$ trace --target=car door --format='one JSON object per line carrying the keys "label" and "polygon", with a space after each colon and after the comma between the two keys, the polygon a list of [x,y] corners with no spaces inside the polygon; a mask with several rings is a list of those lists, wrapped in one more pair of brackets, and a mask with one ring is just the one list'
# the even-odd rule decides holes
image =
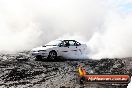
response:
{"label": "car door", "polygon": [[59,55],[69,59],[78,59],[76,58],[80,57],[81,53],[82,55],[81,44],[77,42],[74,40],[64,40],[59,48]]}
{"label": "car door", "polygon": [[67,58],[68,58],[68,56],[70,52],[68,51],[70,51],[69,44],[68,46],[69,41],[62,41],[62,42],[59,48],[58,47],[59,56],[61,56]]}
{"label": "car door", "polygon": [[74,40],[73,41],[69,41],[70,45],[70,47],[69,47],[72,54],[72,57],[75,57],[72,59],[77,58],[75,59],[80,59],[86,56],[84,54],[85,47],[82,47],[84,46],[80,43]]}
{"label": "car door", "polygon": [[79,48],[80,50],[79,45],[78,47],[75,40],[69,40],[69,45],[70,43],[69,50],[69,54],[70,52],[69,56],[71,56],[68,58],[75,59],[76,59],[80,53]]}
{"label": "car door", "polygon": [[78,48],[77,50],[78,47],[76,45],[76,41],[72,40],[69,40],[69,49],[70,53],[76,54],[74,53],[77,52]]}

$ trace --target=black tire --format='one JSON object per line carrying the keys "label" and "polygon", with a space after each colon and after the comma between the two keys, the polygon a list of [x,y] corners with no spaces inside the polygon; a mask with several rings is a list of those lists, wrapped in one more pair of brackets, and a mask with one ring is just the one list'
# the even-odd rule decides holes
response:
{"label": "black tire", "polygon": [[37,55],[35,60],[38,61],[42,60],[42,56],[41,55]]}
{"label": "black tire", "polygon": [[55,60],[57,57],[57,52],[53,50],[54,51],[50,51],[48,57],[48,59],[53,60]]}

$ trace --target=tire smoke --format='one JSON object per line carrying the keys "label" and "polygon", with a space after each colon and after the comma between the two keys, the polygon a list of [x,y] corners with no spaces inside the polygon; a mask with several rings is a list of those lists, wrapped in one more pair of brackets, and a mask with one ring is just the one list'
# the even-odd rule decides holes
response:
{"label": "tire smoke", "polygon": [[132,2],[129,0],[123,1],[125,0],[117,0],[116,2],[113,0],[107,0],[109,1],[101,0],[102,1],[96,0],[42,0],[27,0],[11,0],[13,1],[7,0],[1,0],[0,3],[0,42],[0,51],[10,53],[17,52],[25,50],[29,50],[33,48],[34,47],[42,45],[52,40],[63,37],[64,36],[69,36],[66,38],[74,38],[74,36],[80,36],[75,38],[81,40],[82,38],[83,37],[88,46],[89,50],[89,57],[93,58],[114,57],[131,57],[132,45],[131,39],[132,35],[132,25],[131,27],[132,19],[132,15],[131,11],[132,11],[131,7],[127,7],[128,4],[132,6]]}

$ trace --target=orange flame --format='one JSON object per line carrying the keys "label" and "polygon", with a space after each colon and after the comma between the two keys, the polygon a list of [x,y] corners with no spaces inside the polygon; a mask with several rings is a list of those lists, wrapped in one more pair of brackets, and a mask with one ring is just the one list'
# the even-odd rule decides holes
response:
{"label": "orange flame", "polygon": [[78,72],[79,70],[79,75],[82,76],[86,75],[86,73],[85,69],[80,66],[79,65]]}

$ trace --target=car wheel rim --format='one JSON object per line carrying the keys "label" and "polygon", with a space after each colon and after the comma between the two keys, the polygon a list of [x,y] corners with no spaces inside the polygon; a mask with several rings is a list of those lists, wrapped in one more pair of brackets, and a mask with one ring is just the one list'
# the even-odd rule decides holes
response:
{"label": "car wheel rim", "polygon": [[53,59],[55,59],[56,55],[54,52],[51,52],[50,54],[50,58]]}

